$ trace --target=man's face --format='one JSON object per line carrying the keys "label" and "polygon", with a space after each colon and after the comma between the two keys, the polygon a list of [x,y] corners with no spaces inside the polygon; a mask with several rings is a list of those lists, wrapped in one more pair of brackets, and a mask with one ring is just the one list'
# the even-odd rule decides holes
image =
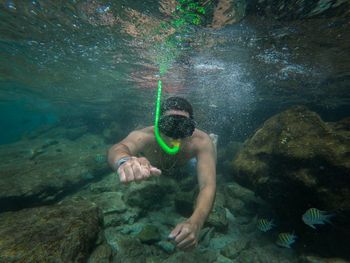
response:
{"label": "man's face", "polygon": [[[183,116],[189,118],[189,113],[185,112],[186,111],[176,110],[167,110],[163,115],[163,116],[174,115],[178,115]],[[164,134],[164,136],[167,142],[173,144],[173,147],[175,143],[182,143],[184,139],[186,139],[187,138],[174,139],[170,137],[169,137]]]}

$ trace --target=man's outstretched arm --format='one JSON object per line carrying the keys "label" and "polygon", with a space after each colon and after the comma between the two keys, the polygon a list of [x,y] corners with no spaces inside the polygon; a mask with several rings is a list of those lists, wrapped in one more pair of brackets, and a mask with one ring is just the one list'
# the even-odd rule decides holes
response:
{"label": "man's outstretched arm", "polygon": [[[142,148],[143,144],[142,133],[138,131],[132,131],[128,136],[118,143],[114,145],[109,149],[108,154],[108,161],[112,169],[116,170],[116,165],[118,161],[119,160],[126,157],[131,157],[137,155],[139,148]],[[139,142],[139,144],[136,143]]]}
{"label": "man's outstretched arm", "polygon": [[[133,181],[137,181],[145,179],[153,175],[160,175],[161,171],[151,165],[147,159],[143,157],[137,157],[137,154],[147,145],[148,135],[141,131],[133,131],[124,139],[120,142],[114,145],[109,149],[108,154],[108,161],[113,170],[117,171],[121,182],[126,183]],[[124,159],[125,162],[118,166],[119,161]]]}

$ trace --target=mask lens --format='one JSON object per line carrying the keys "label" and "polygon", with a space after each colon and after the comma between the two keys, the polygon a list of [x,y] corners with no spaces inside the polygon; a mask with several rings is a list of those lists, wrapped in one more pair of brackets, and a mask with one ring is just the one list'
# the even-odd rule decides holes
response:
{"label": "mask lens", "polygon": [[159,130],[167,136],[175,139],[179,139],[191,136],[193,133],[195,128],[195,124],[193,120],[187,117],[180,115],[166,115],[161,117],[158,124],[159,126]]}

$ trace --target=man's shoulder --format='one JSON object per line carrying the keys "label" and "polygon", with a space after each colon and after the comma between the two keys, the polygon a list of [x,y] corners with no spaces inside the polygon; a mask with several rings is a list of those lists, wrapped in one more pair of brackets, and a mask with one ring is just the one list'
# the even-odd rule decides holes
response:
{"label": "man's shoulder", "polygon": [[192,136],[192,141],[195,145],[199,146],[203,146],[207,144],[211,143],[211,139],[209,135],[205,132],[201,130],[196,128]]}
{"label": "man's shoulder", "polygon": [[192,137],[195,139],[203,140],[207,140],[211,138],[209,136],[206,132],[196,128],[194,132]]}
{"label": "man's shoulder", "polygon": [[217,135],[213,134],[209,134],[201,130],[197,129],[196,129],[192,137],[192,144],[197,152],[197,153],[210,151],[210,152],[216,149],[217,141]]}
{"label": "man's shoulder", "polygon": [[132,131],[130,134],[131,135],[135,137],[137,137],[141,139],[150,139],[154,138],[154,128],[153,126],[149,126],[144,128]]}

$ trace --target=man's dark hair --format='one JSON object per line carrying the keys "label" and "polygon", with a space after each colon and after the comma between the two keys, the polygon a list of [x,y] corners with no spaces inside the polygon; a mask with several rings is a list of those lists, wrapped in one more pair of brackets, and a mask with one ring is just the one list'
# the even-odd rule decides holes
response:
{"label": "man's dark hair", "polygon": [[171,110],[180,110],[189,113],[190,118],[193,119],[193,110],[191,104],[185,99],[181,97],[171,97],[161,104],[160,113],[162,116],[166,111]]}

